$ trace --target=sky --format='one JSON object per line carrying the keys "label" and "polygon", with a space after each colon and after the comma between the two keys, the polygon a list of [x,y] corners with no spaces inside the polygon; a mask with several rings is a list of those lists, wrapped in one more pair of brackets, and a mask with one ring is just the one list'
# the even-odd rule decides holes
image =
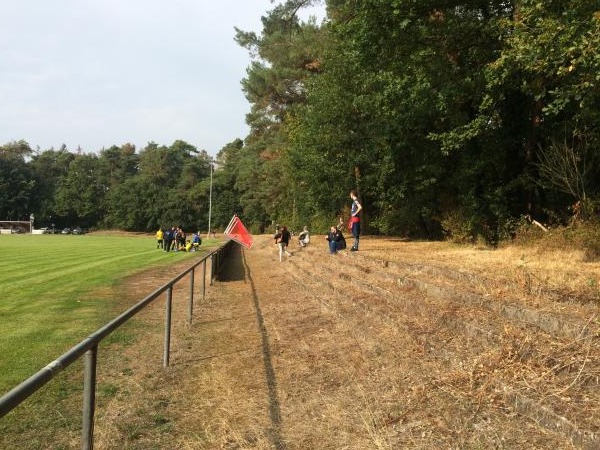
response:
{"label": "sky", "polygon": [[150,142],[168,146],[179,139],[213,155],[233,139],[246,137],[249,131],[244,118],[251,108],[240,87],[251,60],[249,53],[234,41],[235,28],[261,33],[261,17],[276,6],[268,0],[0,0],[1,19],[0,34],[0,145],[25,139],[33,150],[59,149],[64,143],[69,151],[97,152],[104,148],[132,142],[139,151]]}

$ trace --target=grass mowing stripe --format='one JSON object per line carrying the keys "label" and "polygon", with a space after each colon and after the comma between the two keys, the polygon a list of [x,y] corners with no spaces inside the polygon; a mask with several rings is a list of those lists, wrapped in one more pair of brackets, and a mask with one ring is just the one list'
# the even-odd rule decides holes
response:
{"label": "grass mowing stripe", "polygon": [[[150,267],[167,267],[171,262],[199,255],[192,253],[168,253],[157,250],[154,236],[110,236],[0,235],[0,351],[0,393],[5,392],[83,339],[88,334],[107,322],[125,309],[114,296],[99,295],[99,291],[106,291],[105,287],[115,287],[125,276]],[[147,294],[140,292],[140,299]]]}
{"label": "grass mowing stripe", "polygon": [[[59,267],[47,268],[36,272],[34,276],[25,279],[19,274],[7,277],[3,284],[3,290],[18,288],[26,285],[30,286],[36,284],[43,283],[56,278],[62,278],[79,274],[86,274],[90,277],[91,269],[104,266],[108,264],[114,264],[124,262],[122,260],[138,258],[149,254],[152,251],[144,251],[137,253],[117,256],[113,255],[93,259],[83,264],[78,262],[64,263]],[[84,258],[90,255],[80,254],[78,258]],[[86,279],[90,282],[90,278]]]}

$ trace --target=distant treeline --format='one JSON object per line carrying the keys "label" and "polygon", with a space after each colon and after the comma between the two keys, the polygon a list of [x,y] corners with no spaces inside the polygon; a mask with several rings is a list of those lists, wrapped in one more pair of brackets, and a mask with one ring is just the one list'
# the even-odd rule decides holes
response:
{"label": "distant treeline", "polygon": [[[97,153],[75,154],[65,149],[33,152],[25,141],[9,143],[0,148],[0,216],[12,220],[27,218],[34,213],[36,227],[51,227],[80,226],[86,228],[116,228],[134,231],[149,231],[173,225],[185,226],[187,230],[207,229],[211,163],[210,155],[182,141],[177,141],[168,147],[151,143],[138,153],[132,145],[115,146]],[[218,206],[213,213],[220,218],[222,213]]]}

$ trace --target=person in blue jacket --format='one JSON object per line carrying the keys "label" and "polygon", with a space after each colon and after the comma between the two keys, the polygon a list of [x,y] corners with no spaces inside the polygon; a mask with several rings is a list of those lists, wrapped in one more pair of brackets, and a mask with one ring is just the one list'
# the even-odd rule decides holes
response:
{"label": "person in blue jacket", "polygon": [[338,251],[346,248],[346,242],[344,237],[341,231],[335,226],[331,226],[329,231],[327,234],[326,239],[328,242],[330,254],[337,254]]}

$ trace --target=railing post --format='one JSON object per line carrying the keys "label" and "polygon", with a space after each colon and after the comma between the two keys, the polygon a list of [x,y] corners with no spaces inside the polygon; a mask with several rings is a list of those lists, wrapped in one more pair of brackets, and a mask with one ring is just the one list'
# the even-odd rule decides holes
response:
{"label": "railing post", "polygon": [[202,298],[203,302],[205,300],[206,284],[206,257],[203,262],[203,267],[202,286]]}
{"label": "railing post", "polygon": [[[165,368],[169,366],[172,316],[172,307],[173,285],[183,278],[187,272],[184,272],[163,286],[96,331],[87,338],[4,395],[0,396],[0,418],[8,413],[39,389],[50,381],[60,372],[76,360],[83,357],[84,367],[83,406],[82,417],[81,448],[85,450],[93,450],[94,442],[94,425],[97,371],[98,345],[107,335],[118,328],[159,297],[162,293],[166,292],[165,330],[163,364]],[[210,254],[211,264],[210,286],[219,269],[225,262],[225,256],[221,248]],[[200,262],[192,268],[190,280],[190,321],[193,311],[193,296],[195,268]],[[203,266],[202,293],[204,300],[206,291],[207,256],[202,260]]]}
{"label": "railing post", "polygon": [[193,310],[194,288],[194,283],[195,267],[191,269],[190,276],[190,288],[189,292],[188,311],[188,324],[191,325],[192,321]]}
{"label": "railing post", "polygon": [[93,437],[94,421],[95,403],[96,381],[97,352],[98,348],[97,344],[85,352],[84,359],[84,380],[83,403],[82,432],[82,450],[93,450]]}
{"label": "railing post", "polygon": [[172,292],[173,288],[170,284],[166,292],[165,324],[164,350],[163,357],[163,367],[165,368],[169,366],[170,348],[171,321],[172,301]]}

